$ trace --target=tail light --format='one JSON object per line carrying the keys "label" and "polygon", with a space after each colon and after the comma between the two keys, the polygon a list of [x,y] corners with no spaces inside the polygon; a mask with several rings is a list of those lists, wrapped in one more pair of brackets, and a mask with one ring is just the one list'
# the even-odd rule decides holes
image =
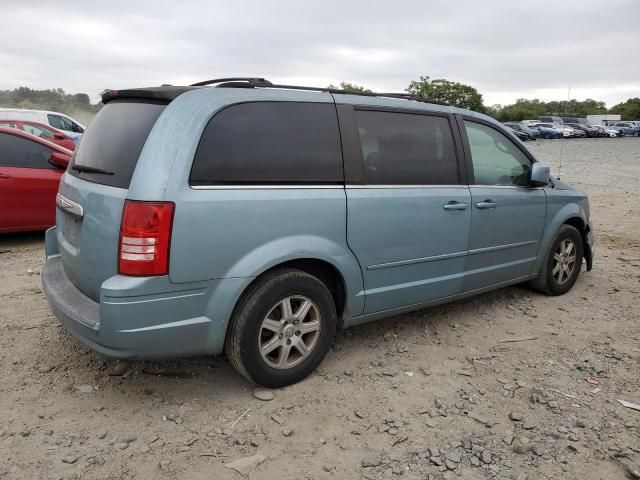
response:
{"label": "tail light", "polygon": [[173,217],[175,206],[173,202],[151,202],[126,200],[124,206],[120,232],[118,257],[119,259],[118,270],[121,275],[140,276],[167,275],[169,270],[169,255]]}

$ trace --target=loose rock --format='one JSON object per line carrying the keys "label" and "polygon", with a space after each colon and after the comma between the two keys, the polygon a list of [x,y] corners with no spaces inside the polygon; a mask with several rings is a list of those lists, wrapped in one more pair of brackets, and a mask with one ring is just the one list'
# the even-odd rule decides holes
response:
{"label": "loose rock", "polygon": [[377,454],[373,453],[369,453],[362,458],[361,463],[362,467],[366,468],[369,467],[376,467],[380,465],[381,461],[380,457]]}
{"label": "loose rock", "polygon": [[275,393],[270,389],[259,387],[255,389],[254,388],[253,394],[254,398],[255,398],[262,401],[270,401],[274,399],[275,397]]}

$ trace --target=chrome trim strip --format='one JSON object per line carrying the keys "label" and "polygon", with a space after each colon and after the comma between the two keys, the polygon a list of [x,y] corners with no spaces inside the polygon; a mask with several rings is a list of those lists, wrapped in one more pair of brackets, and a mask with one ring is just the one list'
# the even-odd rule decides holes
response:
{"label": "chrome trim strip", "polygon": [[467,187],[472,188],[486,188],[509,189],[516,189],[533,190],[537,190],[545,188],[543,187],[520,186],[502,185],[485,185],[473,184],[475,185],[470,185]]}
{"label": "chrome trim strip", "polygon": [[545,188],[543,187],[514,186],[502,185],[463,185],[459,184],[445,185],[392,185],[384,184],[380,185],[364,184],[352,184],[340,185],[336,184],[322,185],[299,185],[284,184],[280,185],[189,185],[192,190],[240,190],[263,189],[342,189],[346,188],[351,189],[404,189],[427,188],[456,188],[460,189],[475,188],[521,189],[528,190],[537,190]]}
{"label": "chrome trim strip", "polygon": [[532,241],[527,241],[501,245],[481,248],[469,250],[469,255],[481,253],[491,252],[506,249],[513,248],[530,245],[536,244],[539,242],[536,240],[530,240]]}
{"label": "chrome trim strip", "polygon": [[264,189],[268,190],[281,189],[344,189],[344,185],[340,184],[326,185],[289,185],[284,184],[282,185],[190,185],[190,188],[194,190],[247,190]]}
{"label": "chrome trim strip", "polygon": [[468,251],[461,251],[452,253],[433,256],[418,258],[378,264],[367,266],[367,270],[373,270],[392,267],[420,263],[435,261],[466,256],[468,255]]}
{"label": "chrome trim strip", "polygon": [[475,254],[489,252],[530,245],[537,244],[537,240],[520,242],[476,249],[433,256],[417,258],[367,266],[367,270],[373,270],[398,266],[435,261],[460,257]]}
{"label": "chrome trim strip", "polygon": [[56,196],[56,206],[62,210],[72,215],[79,217],[83,217],[83,207],[79,204],[68,199],[59,193]]}
{"label": "chrome trim strip", "polygon": [[452,188],[467,189],[469,185],[462,185],[458,184],[452,185],[385,185],[372,185],[348,184],[344,187],[351,189],[403,189],[426,188]]}

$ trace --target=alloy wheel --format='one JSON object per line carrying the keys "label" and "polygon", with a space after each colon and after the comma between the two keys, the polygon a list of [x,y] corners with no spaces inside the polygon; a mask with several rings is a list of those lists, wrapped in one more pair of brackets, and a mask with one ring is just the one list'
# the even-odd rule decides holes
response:
{"label": "alloy wheel", "polygon": [[263,320],[258,337],[258,346],[262,359],[271,367],[277,369],[287,369],[297,365],[309,356],[314,349],[320,336],[321,320],[318,306],[310,299],[304,296],[297,295],[286,297],[273,306]]}
{"label": "alloy wheel", "polygon": [[576,246],[572,239],[564,239],[559,245],[554,255],[552,274],[555,281],[560,285],[565,284],[571,277],[576,267]]}

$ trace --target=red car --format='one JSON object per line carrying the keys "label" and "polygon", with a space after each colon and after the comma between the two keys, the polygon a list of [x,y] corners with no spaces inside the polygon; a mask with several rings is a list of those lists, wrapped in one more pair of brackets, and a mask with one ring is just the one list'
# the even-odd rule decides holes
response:
{"label": "red car", "polygon": [[15,128],[26,132],[54,143],[72,151],[75,149],[75,144],[72,138],[68,136],[63,132],[52,127],[44,124],[32,121],[16,120],[0,120],[0,127],[4,127]]}
{"label": "red car", "polygon": [[0,233],[43,230],[55,225],[56,197],[61,176],[65,171],[73,152],[49,141],[13,128],[0,127]]}

